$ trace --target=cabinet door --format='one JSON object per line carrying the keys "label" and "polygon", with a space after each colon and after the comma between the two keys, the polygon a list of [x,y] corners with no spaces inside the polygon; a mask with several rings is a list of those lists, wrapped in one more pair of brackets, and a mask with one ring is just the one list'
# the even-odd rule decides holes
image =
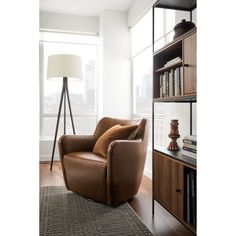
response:
{"label": "cabinet door", "polygon": [[184,94],[191,94],[196,93],[197,88],[196,83],[196,33],[194,33],[189,36],[190,37],[185,38],[183,43],[184,43],[183,51],[184,59],[184,66],[185,64],[184,71]]}
{"label": "cabinet door", "polygon": [[183,220],[183,202],[184,198],[183,189],[184,184],[183,178],[184,174],[184,170],[183,166],[163,155],[159,153],[154,152],[153,156],[154,160],[154,179],[153,177],[154,185],[153,183],[154,189],[154,198],[158,201],[165,207],[171,211],[176,216]]}

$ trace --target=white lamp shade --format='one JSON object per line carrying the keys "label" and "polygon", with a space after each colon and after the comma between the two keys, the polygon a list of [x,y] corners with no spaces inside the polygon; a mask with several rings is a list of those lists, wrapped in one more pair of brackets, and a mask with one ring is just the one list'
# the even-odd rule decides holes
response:
{"label": "white lamp shade", "polygon": [[53,79],[65,77],[75,80],[82,80],[82,66],[81,59],[79,56],[67,54],[56,54],[54,55],[50,55],[48,58],[47,77],[49,79]]}

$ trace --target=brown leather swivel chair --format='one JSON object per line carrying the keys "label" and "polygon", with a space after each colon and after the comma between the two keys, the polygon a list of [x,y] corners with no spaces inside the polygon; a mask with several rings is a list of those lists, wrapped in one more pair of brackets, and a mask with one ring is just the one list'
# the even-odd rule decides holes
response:
{"label": "brown leather swivel chair", "polygon": [[[103,117],[98,123],[93,135],[63,135],[59,141],[59,150],[65,184],[67,189],[77,193],[85,197],[113,206],[127,200],[135,195],[138,191],[141,182],[146,158],[148,138],[148,133],[147,120],[143,119],[138,121],[116,119],[107,117]],[[139,124],[134,139],[130,140],[116,140],[111,142],[108,148],[107,155],[107,159],[101,156],[92,152],[97,139],[107,130],[117,124],[124,125]]]}

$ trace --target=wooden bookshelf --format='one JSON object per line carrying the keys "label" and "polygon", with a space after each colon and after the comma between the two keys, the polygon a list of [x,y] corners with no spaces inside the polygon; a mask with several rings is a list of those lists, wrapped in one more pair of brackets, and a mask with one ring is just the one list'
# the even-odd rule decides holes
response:
{"label": "wooden bookshelf", "polygon": [[[196,233],[196,188],[197,162],[196,158],[183,155],[182,151],[170,151],[165,147],[154,145],[154,125],[155,103],[166,103],[170,102],[181,103],[190,103],[190,135],[192,131],[192,103],[197,102],[196,53],[196,46],[197,30],[195,28],[175,39],[153,53],[153,115],[152,119],[153,145],[153,169],[152,173],[153,185],[153,205],[152,212],[155,217],[154,206],[154,201],[157,201],[180,221],[185,226],[194,233]],[[191,12],[196,6],[196,0],[186,0],[180,1],[172,0],[168,1],[160,0],[152,7],[157,7],[171,9],[186,10]],[[155,48],[153,39],[153,49]],[[189,191],[193,191],[191,196]]]}
{"label": "wooden bookshelf", "polygon": [[[182,37],[174,44],[170,44],[155,54],[153,59],[154,63],[154,69],[153,92],[153,99],[161,99],[169,97],[176,97],[177,100],[182,100],[178,97],[182,96],[184,101],[190,95],[196,95],[196,87],[197,89],[196,80],[196,28],[190,32]],[[168,66],[165,66],[168,62],[172,60],[177,57],[181,59],[177,62]],[[174,93],[169,91],[174,89]],[[176,87],[178,87],[176,92]]]}

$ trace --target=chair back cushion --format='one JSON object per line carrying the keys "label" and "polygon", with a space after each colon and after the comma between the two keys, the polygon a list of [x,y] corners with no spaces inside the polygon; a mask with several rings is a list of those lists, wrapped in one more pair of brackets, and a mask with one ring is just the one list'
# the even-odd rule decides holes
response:
{"label": "chair back cushion", "polygon": [[118,124],[122,126],[130,125],[134,125],[138,124],[137,121],[133,120],[127,120],[114,118],[108,117],[103,117],[98,123],[95,130],[93,135],[96,140],[104,133],[109,129],[114,126]]}
{"label": "chair back cushion", "polygon": [[100,136],[94,146],[93,151],[94,153],[99,154],[105,157],[107,156],[107,150],[109,145],[112,141],[117,140],[127,139],[133,131],[137,129],[138,127],[138,125],[130,125],[122,126],[119,124],[117,124],[106,131]]}

